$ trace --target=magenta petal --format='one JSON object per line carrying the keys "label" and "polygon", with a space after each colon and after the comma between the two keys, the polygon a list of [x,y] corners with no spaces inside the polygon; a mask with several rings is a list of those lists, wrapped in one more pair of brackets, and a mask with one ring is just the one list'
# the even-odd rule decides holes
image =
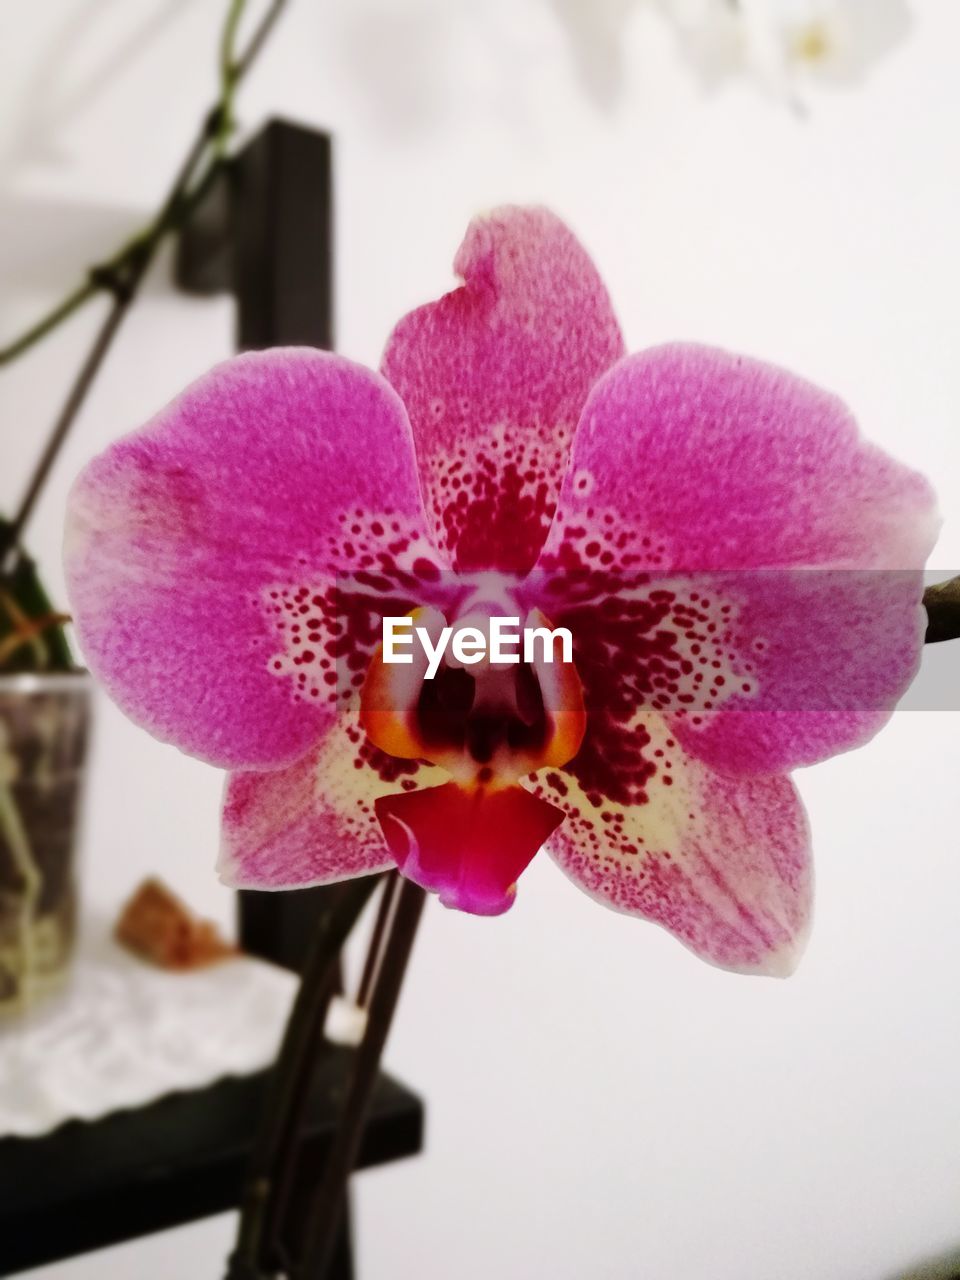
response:
{"label": "magenta petal", "polygon": [[363,740],[354,715],[343,715],[335,722],[318,746],[288,768],[261,773],[248,771],[232,774],[226,785],[222,815],[219,871],[221,879],[232,886],[272,890],[328,883],[389,868],[395,865],[376,815],[376,801],[403,788],[430,787],[446,780],[440,770],[414,761],[394,761]]}
{"label": "magenta petal", "polygon": [[838,398],[776,367],[708,347],[673,344],[626,358],[597,385],[586,407],[574,443],[556,530],[551,530],[551,547],[564,534],[583,546],[590,536],[573,532],[587,510],[615,512],[634,532],[629,545],[650,567],[689,570],[806,566],[910,569],[922,566],[939,528],[933,493],[927,481],[863,440],[850,413]]}
{"label": "magenta petal", "polygon": [[591,261],[572,233],[546,209],[505,208],[472,222],[454,263],[465,285],[405,317],[392,332],[381,369],[406,403],[415,435],[427,500],[438,540],[459,568],[525,571],[533,565],[551,519],[572,433],[592,384],[623,353],[622,338],[606,291]]}
{"label": "magenta petal", "polygon": [[681,751],[656,716],[634,728],[634,740],[644,741],[649,765],[640,793],[632,804],[596,794],[588,796],[575,772],[554,773],[543,779],[541,795],[562,807],[568,816],[551,840],[550,849],[563,871],[590,895],[609,906],[662,925],[699,956],[723,968],[785,977],[796,966],[809,930],[812,889],[808,830],[802,806],[790,779],[784,776],[738,779],[724,777]]}
{"label": "magenta petal", "polygon": [[317,787],[318,762],[313,752],[291,766],[263,773],[248,771],[231,775],[225,792],[221,826],[221,847],[218,868],[221,880],[233,887],[269,890],[309,887],[388,869],[394,864],[376,821],[359,811],[353,822],[328,803]]}
{"label": "magenta petal", "polygon": [[862,745],[885,724],[919,667],[927,616],[921,604],[923,576],[921,571],[794,570],[730,574],[700,583],[703,592],[736,601],[725,636],[746,679],[732,682],[715,713],[691,714],[683,707],[671,716],[672,726],[687,750],[725,772],[742,774],[776,772],[814,763],[840,751]]}
{"label": "magenta petal", "polygon": [[317,761],[313,751],[294,764],[266,773],[235,773],[228,779],[220,828],[219,879],[233,887],[262,889],[299,888],[363,876],[393,867],[393,861],[376,819],[360,807],[352,817],[337,810],[316,787]]}
{"label": "magenta petal", "polygon": [[[410,559],[425,553],[426,531],[408,421],[396,395],[377,374],[335,356],[302,348],[238,357],[199,380],[141,430],[124,438],[89,464],[74,486],[69,505],[65,553],[70,601],[86,661],[124,711],[156,736],[223,767],[272,768],[300,757],[332,720],[335,691],[320,673],[321,653],[306,649],[300,620],[290,622],[337,573],[354,571],[391,543]],[[318,676],[307,681],[307,662],[315,663]]]}
{"label": "magenta petal", "polygon": [[[649,570],[655,579],[645,594],[662,585],[701,614],[689,628],[665,606],[656,636],[659,658],[670,665],[673,694],[653,703],[670,718],[689,749],[726,772],[775,772],[811,762],[865,741],[887,718],[918,667],[923,630],[921,569],[939,526],[928,482],[862,440],[849,413],[836,398],[780,370],[708,348],[674,346],[625,359],[600,381],[587,405],[577,433],[557,515],[542,561],[555,600],[580,592],[586,576],[595,595],[622,601]],[[622,627],[606,658],[624,685],[648,638]],[[565,621],[565,609],[545,595],[543,609],[558,623]],[[723,679],[707,700],[700,696],[718,674]]]}

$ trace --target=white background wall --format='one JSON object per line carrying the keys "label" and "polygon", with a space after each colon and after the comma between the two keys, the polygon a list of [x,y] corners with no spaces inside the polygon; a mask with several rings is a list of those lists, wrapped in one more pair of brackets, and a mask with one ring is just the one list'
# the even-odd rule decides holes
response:
{"label": "white background wall", "polygon": [[[813,822],[819,884],[816,929],[800,974],[784,984],[711,971],[657,929],[603,911],[541,859],[525,874],[515,910],[494,922],[454,916],[431,904],[388,1053],[389,1067],[424,1092],[430,1109],[427,1156],[362,1177],[358,1186],[360,1275],[386,1277],[727,1280],[887,1280],[922,1256],[960,1245],[960,865],[957,834],[958,713],[903,711],[871,746],[799,776]],[[934,564],[960,568],[959,166],[960,7],[955,0],[915,0],[916,33],[860,90],[811,96],[804,118],[742,86],[702,99],[652,16],[639,8],[625,35],[625,90],[614,108],[600,108],[581,88],[566,32],[547,2],[297,0],[241,99],[248,126],[274,111],[336,131],[340,350],[372,364],[399,314],[452,285],[449,264],[469,215],[501,200],[547,202],[582,234],[610,284],[632,348],[678,336],[715,342],[784,363],[844,394],[873,438],[933,477],[947,521]],[[211,91],[222,0],[6,0],[0,7],[0,337],[12,334],[154,207]],[[160,746],[102,705],[88,827],[85,888],[90,906],[111,912],[144,873],[158,869],[199,908],[227,920],[232,900],[212,874],[220,780],[215,772]],[[84,460],[230,350],[230,304],[176,297],[164,261],[122,335],[41,505],[30,540],[59,587],[58,545],[65,488]],[[10,508],[95,321],[87,314],[0,378],[0,506]],[[232,1227],[226,1218],[36,1273],[45,1280],[216,1276]]]}

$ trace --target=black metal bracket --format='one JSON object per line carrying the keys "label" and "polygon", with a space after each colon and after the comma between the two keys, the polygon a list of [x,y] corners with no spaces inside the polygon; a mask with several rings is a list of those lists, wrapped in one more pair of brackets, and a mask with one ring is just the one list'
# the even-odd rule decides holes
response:
{"label": "black metal bracket", "polygon": [[328,134],[275,118],[266,124],[218,173],[179,239],[175,269],[176,284],[184,291],[202,296],[231,291],[237,302],[236,347],[243,351],[290,345],[308,345],[328,349],[333,347],[333,259],[332,144]]}

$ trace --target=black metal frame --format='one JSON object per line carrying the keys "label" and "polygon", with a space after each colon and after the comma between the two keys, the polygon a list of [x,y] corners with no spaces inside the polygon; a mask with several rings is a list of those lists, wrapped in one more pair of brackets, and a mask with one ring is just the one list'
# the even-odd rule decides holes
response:
{"label": "black metal frame", "polygon": [[202,295],[231,292],[237,301],[236,347],[243,351],[290,345],[305,345],[328,349],[333,347],[333,254],[332,145],[329,135],[285,121],[272,120],[221,170],[179,238],[175,271],[177,285],[186,292]]}
{"label": "black metal frame", "polygon": [[[239,1204],[269,1072],[223,1080],[207,1088],[171,1095],[147,1106],[115,1114],[95,1122],[72,1122],[39,1139],[0,1139],[0,1276],[6,1276],[227,1211]],[[423,1111],[419,1099],[397,1083],[381,1075],[359,1154],[358,1167],[370,1167],[418,1153],[422,1146]],[[318,1182],[338,1124],[343,1097],[353,1073],[354,1052],[331,1045],[321,1057],[311,1111],[305,1129],[297,1178],[298,1187],[313,1187]],[[348,1225],[344,1226],[331,1276],[347,1280],[353,1275]]]}

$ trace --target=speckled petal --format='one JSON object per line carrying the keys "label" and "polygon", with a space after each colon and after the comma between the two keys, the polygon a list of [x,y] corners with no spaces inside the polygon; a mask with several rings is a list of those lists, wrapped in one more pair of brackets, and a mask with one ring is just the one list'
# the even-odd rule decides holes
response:
{"label": "speckled petal", "polygon": [[664,926],[700,957],[723,968],[785,977],[796,966],[808,933],[812,891],[808,831],[802,806],[789,777],[726,778],[684,752],[661,717],[646,711],[627,725],[606,724],[603,734],[605,768],[597,770],[586,745],[565,770],[538,775],[536,793],[561,808],[567,816],[550,841],[550,851],[566,874],[600,903]]}
{"label": "speckled petal", "polygon": [[728,574],[698,581],[702,599],[730,601],[733,606],[721,633],[736,659],[727,666],[737,673],[712,703],[679,708],[672,717],[673,728],[689,751],[727,773],[746,774],[778,772],[814,763],[868,741],[885,724],[919,668],[927,615],[921,604],[924,577],[921,571],[797,569]]}
{"label": "speckled petal", "polygon": [[[347,690],[361,679],[368,649],[378,641],[378,620],[337,593],[336,575],[353,575],[348,595],[409,593],[419,571],[436,576],[436,556],[428,542],[408,419],[395,393],[377,374],[325,352],[291,349],[241,356],[218,367],[192,386],[143,429],[124,438],[89,464],[74,486],[69,505],[65,553],[70,602],[86,662],[125,712],[157,737],[218,765],[233,768],[273,768],[303,756],[331,721],[348,664]],[[345,611],[357,625],[344,625]]]}
{"label": "speckled petal", "polygon": [[458,568],[527,571],[535,561],[551,519],[572,433],[592,384],[623,352],[622,340],[607,293],[589,257],[569,230],[546,209],[503,208],[472,222],[454,264],[465,285],[410,314],[393,330],[381,369],[405,402],[415,434],[427,501],[438,539]]}
{"label": "speckled petal", "polygon": [[376,816],[375,806],[380,797],[419,787],[433,787],[447,780],[441,771],[419,762],[391,759],[365,740],[357,721],[357,707],[340,715],[318,746],[290,767],[268,772],[238,772],[229,777],[224,796],[218,869],[221,879],[230,886],[274,890],[328,883],[393,867],[395,862]]}
{"label": "speckled petal", "polygon": [[[886,719],[917,669],[923,635],[920,570],[939,528],[933,495],[926,481],[862,440],[848,411],[836,398],[776,368],[707,348],[674,346],[627,358],[602,379],[590,397],[577,433],[557,515],[541,563],[543,609],[559,623],[569,624],[570,600],[584,616],[594,609],[593,632],[608,645],[606,683],[615,698],[653,669],[652,704],[672,718],[689,749],[730,773],[780,772],[864,742]],[[657,586],[664,588],[654,626],[642,608],[632,622],[625,610],[634,594],[654,601]]]}

